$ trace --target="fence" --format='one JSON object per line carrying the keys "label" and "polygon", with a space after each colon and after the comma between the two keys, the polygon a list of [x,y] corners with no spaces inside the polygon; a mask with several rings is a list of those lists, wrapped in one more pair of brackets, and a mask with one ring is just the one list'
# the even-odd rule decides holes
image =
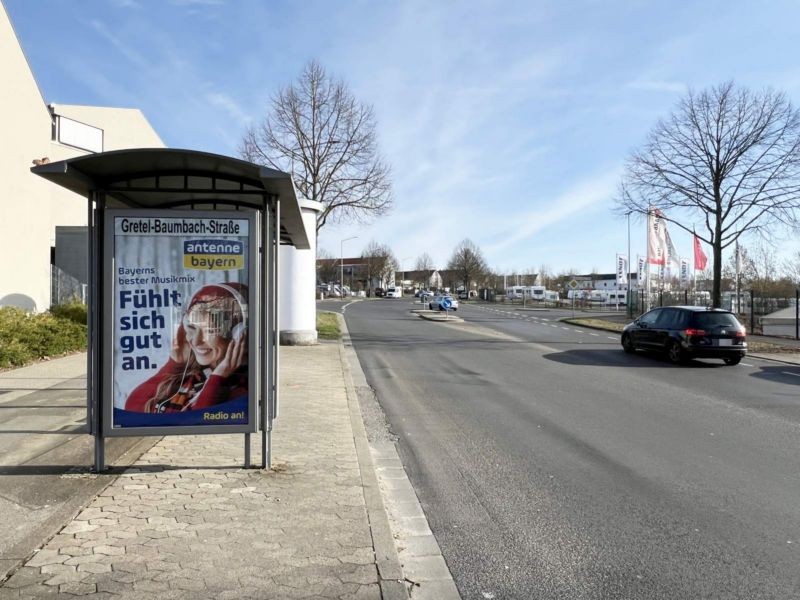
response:
{"label": "fence", "polygon": [[86,305],[87,297],[87,285],[64,271],[55,265],[51,265],[51,304],[55,305],[68,303],[76,301]]}

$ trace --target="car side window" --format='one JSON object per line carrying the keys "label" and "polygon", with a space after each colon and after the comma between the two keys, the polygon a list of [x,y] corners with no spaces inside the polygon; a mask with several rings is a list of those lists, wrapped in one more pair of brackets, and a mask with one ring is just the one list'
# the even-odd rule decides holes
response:
{"label": "car side window", "polygon": [[658,319],[656,323],[656,327],[663,329],[670,329],[675,328],[676,320],[679,316],[679,311],[672,309],[664,309]]}
{"label": "car side window", "polygon": [[640,317],[640,323],[650,326],[656,325],[655,324],[660,315],[663,311],[663,309],[655,309]]}

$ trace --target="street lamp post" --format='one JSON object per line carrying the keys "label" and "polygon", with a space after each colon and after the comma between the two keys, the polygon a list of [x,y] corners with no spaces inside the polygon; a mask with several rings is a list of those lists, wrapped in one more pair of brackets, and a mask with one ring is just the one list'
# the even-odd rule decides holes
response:
{"label": "street lamp post", "polygon": [[[627,211],[627,258],[628,266],[627,289],[626,298],[627,296],[628,314],[629,318],[632,318],[633,314],[632,300],[631,295],[631,285],[632,287],[631,271],[632,265],[630,260],[631,256],[630,247],[631,246],[630,239],[630,219],[631,211]],[[638,285],[638,278],[637,283]]]}
{"label": "street lamp post", "polygon": [[345,238],[340,241],[340,297],[344,299],[344,290],[343,267],[343,246],[344,242],[350,240],[357,239],[358,236],[354,236]]}

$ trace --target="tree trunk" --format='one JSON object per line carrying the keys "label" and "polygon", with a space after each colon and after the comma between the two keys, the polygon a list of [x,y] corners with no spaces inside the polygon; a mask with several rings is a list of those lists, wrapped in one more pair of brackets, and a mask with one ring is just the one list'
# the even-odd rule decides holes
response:
{"label": "tree trunk", "polygon": [[715,231],[712,248],[713,248],[713,288],[711,301],[714,308],[721,308],[722,263],[721,213],[717,212],[716,216]]}

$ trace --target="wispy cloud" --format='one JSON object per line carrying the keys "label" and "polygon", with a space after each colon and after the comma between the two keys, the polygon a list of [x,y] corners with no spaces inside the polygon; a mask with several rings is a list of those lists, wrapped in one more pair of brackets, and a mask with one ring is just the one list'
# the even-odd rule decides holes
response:
{"label": "wispy cloud", "polygon": [[141,9],[142,5],[136,0],[111,0],[112,5],[121,8]]}
{"label": "wispy cloud", "polygon": [[487,253],[497,253],[523,241],[561,222],[572,218],[580,213],[599,209],[606,210],[619,182],[621,172],[621,168],[612,168],[578,182],[565,191],[551,199],[543,198],[532,198],[529,202],[542,208],[514,214],[512,224],[508,224],[507,229],[498,233],[499,240],[487,246]]}
{"label": "wispy cloud", "polygon": [[629,82],[625,86],[626,88],[634,90],[673,93],[684,93],[688,88],[687,84],[682,82],[672,81],[646,80],[637,80]]}
{"label": "wispy cloud", "polygon": [[169,3],[178,6],[186,6],[190,7],[195,6],[214,6],[223,5],[225,2],[225,0],[169,0]]}
{"label": "wispy cloud", "polygon": [[96,19],[92,19],[87,24],[97,32],[100,36],[114,47],[133,64],[140,67],[146,67],[148,64],[147,60],[131,45],[125,42],[118,36],[113,34],[107,26],[102,22]]}
{"label": "wispy cloud", "polygon": [[219,91],[210,91],[205,94],[206,100],[212,105],[222,109],[232,118],[242,126],[248,124],[251,120],[251,116],[229,95]]}

